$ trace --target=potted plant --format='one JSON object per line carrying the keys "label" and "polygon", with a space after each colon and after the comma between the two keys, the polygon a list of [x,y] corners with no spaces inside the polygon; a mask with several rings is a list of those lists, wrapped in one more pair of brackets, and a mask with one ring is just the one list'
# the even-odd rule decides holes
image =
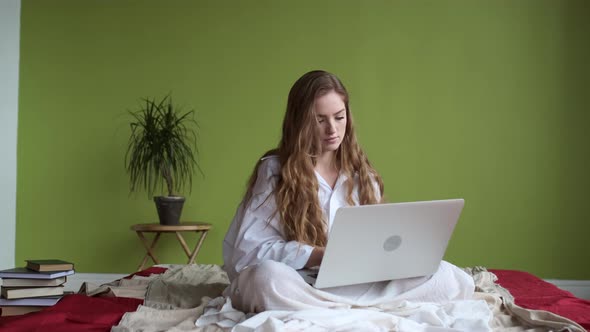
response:
{"label": "potted plant", "polygon": [[167,195],[153,196],[161,224],[170,225],[178,224],[185,198],[178,194],[187,186],[192,189],[192,177],[195,167],[200,168],[197,160],[196,133],[198,126],[194,118],[194,109],[184,113],[179,107],[173,105],[171,96],[167,95],[160,102],[153,99],[145,98],[140,108],[136,111],[129,111],[133,118],[131,124],[131,135],[129,139],[125,158],[126,170],[130,177],[130,188],[132,193],[141,188],[145,189],[151,198],[158,188],[162,193],[165,184]]}

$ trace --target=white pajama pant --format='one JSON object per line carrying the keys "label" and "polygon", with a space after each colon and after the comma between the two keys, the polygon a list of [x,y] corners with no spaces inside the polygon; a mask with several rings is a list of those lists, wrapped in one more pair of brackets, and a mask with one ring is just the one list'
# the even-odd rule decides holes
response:
{"label": "white pajama pant", "polygon": [[260,312],[268,310],[301,310],[319,308],[390,307],[396,307],[403,301],[443,303],[450,301],[471,299],[474,292],[474,281],[466,272],[443,260],[435,274],[429,277],[420,277],[330,288],[319,290],[306,283],[296,270],[282,263],[274,261],[266,261],[260,264],[243,269],[223,294],[231,298],[233,307],[244,312]]}

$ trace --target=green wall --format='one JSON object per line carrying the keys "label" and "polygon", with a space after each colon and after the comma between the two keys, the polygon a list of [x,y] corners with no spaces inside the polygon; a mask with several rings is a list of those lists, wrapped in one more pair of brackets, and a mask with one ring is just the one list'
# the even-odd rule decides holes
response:
{"label": "green wall", "polygon": [[[197,259],[203,263],[221,263],[221,242],[258,156],[278,142],[287,93],[293,82],[307,70],[322,68],[338,74],[349,89],[360,142],[383,177],[390,202],[464,197],[467,203],[445,257],[456,265],[525,270],[546,278],[590,279],[589,208],[590,51],[590,2],[584,1],[257,1],[22,1],[18,150],[16,262],[29,258],[56,257],[74,261],[79,272],[131,272],[136,268],[144,252],[130,225],[155,220],[155,209],[145,193],[130,195],[123,160],[129,132],[127,110],[135,108],[143,96],[162,96],[171,91],[176,102],[197,110],[200,127],[200,159],[204,176],[197,175],[183,215],[185,220],[209,221],[214,225]],[[185,263],[185,258],[174,236],[161,237],[158,250],[164,263]]]}

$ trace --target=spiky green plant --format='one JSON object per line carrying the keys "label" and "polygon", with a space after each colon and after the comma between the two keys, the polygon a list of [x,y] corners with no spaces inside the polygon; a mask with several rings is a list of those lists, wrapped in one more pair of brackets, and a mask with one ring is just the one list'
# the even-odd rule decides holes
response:
{"label": "spiky green plant", "polygon": [[148,196],[152,196],[158,187],[163,190],[164,182],[169,196],[174,196],[182,191],[187,184],[192,189],[192,176],[194,172],[195,166],[200,170],[197,158],[197,137],[196,132],[198,125],[194,118],[194,110],[184,112],[179,108],[173,105],[171,95],[166,95],[159,103],[154,99],[145,98],[139,110],[129,112],[133,118],[131,124],[131,133],[125,158],[126,170],[130,177],[130,184],[131,192],[135,192],[140,188],[147,190]]}

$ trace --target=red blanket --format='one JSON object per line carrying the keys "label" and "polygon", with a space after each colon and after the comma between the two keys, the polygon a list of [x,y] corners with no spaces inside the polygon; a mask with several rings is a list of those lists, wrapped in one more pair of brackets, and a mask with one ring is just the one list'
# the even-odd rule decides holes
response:
{"label": "red blanket", "polygon": [[[18,316],[0,317],[0,331],[7,332],[29,332],[34,331],[45,332],[58,331],[62,332],[91,331],[110,331],[111,327],[118,324],[124,313],[128,312],[135,311],[139,305],[143,303],[143,300],[129,298],[101,297],[90,297],[83,295],[66,295],[56,305],[47,308],[41,311]],[[164,272],[167,269],[161,268],[153,267],[146,270],[140,271],[135,275],[147,276]]]}
{"label": "red blanket", "polygon": [[498,278],[498,284],[509,290],[515,299],[515,303],[523,308],[549,311],[572,320],[576,322],[586,329],[590,331],[590,301],[581,299],[576,297],[571,293],[561,289],[529,273],[520,271],[510,270],[498,270],[490,269],[489,271],[495,274]]}
{"label": "red blanket", "polygon": [[84,295],[69,295],[64,297],[57,304],[41,311],[19,316],[0,317],[0,330],[8,332],[55,331],[69,332],[82,331],[110,331],[111,326],[117,325],[125,312],[134,311],[143,301],[138,299],[124,298],[110,298],[88,297]]}
{"label": "red blanket", "polygon": [[[4,332],[55,331],[67,332],[72,331],[110,331],[111,326],[117,325],[124,313],[134,311],[144,301],[127,298],[89,297],[82,295],[70,295],[65,297],[55,305],[42,311],[19,316],[7,317],[0,318],[0,330]],[[510,270],[489,270],[498,276],[498,283],[510,291],[515,298],[516,304],[529,309],[547,310],[576,321],[586,329],[590,329],[590,301],[583,300],[575,297],[570,293],[525,272]],[[141,275],[148,275],[152,273],[162,273],[165,269],[151,268],[137,274]]]}

